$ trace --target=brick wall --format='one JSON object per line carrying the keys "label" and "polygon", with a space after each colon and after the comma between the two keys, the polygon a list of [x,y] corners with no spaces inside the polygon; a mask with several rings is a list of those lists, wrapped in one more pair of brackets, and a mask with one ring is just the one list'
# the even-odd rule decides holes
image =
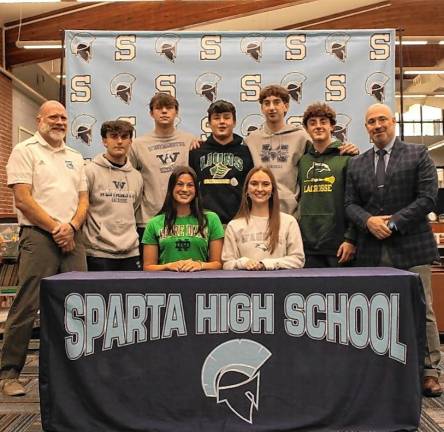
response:
{"label": "brick wall", "polygon": [[6,166],[12,147],[12,82],[0,70],[0,213],[13,213],[13,199],[11,190],[7,187]]}

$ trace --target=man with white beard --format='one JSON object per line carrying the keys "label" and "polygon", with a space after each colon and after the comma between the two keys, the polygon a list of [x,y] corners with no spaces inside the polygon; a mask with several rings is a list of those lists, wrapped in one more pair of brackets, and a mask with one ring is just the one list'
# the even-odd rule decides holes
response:
{"label": "man with white beard", "polygon": [[18,144],[13,149],[7,165],[7,183],[13,190],[20,228],[19,277],[19,289],[7,318],[1,362],[0,385],[4,394],[8,396],[21,396],[27,392],[18,378],[25,362],[29,342],[39,307],[39,292],[41,279],[58,273],[72,271],[86,271],[86,257],[79,231],[84,221],[88,206],[88,198],[83,159],[79,152],[66,146],[64,142],[67,126],[67,114],[65,108],[58,101],[47,101],[40,107],[37,117],[37,132],[29,139]]}

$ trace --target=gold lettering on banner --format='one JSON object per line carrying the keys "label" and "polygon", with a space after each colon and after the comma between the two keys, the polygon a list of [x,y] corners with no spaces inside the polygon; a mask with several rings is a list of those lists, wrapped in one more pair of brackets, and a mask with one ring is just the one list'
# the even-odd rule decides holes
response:
{"label": "gold lettering on banner", "polygon": [[201,38],[201,46],[202,50],[200,52],[200,60],[217,60],[221,57],[222,53],[221,44],[221,35],[206,35]]}
{"label": "gold lettering on banner", "polygon": [[259,95],[261,90],[261,74],[256,74],[254,75],[244,75],[241,79],[241,87],[240,100],[244,102],[245,101],[256,101],[259,99]]}
{"label": "gold lettering on banner", "polygon": [[70,98],[71,102],[89,102],[91,99],[91,75],[77,75],[71,78],[71,87],[72,93],[71,91]]}
{"label": "gold lettering on banner", "polygon": [[390,56],[390,33],[376,33],[371,36],[370,41],[370,45],[372,49],[369,54],[370,60],[387,60]]}
{"label": "gold lettering on banner", "polygon": [[298,35],[291,35],[287,36],[286,41],[286,45],[288,49],[285,52],[285,60],[303,60],[306,56],[306,34],[300,34]]}
{"label": "gold lettering on banner", "polygon": [[136,35],[121,35],[116,37],[115,45],[118,51],[115,51],[114,57],[116,61],[130,61],[136,58]]}
{"label": "gold lettering on banner", "polygon": [[212,131],[209,124],[208,119],[208,117],[205,117],[201,119],[201,129],[203,133],[201,135],[201,140],[204,141],[206,140],[208,136]]}
{"label": "gold lettering on banner", "polygon": [[346,81],[346,74],[333,74],[326,77],[326,84],[325,101],[343,101],[346,97],[346,89],[345,85]]}
{"label": "gold lettering on banner", "polygon": [[155,83],[156,90],[159,92],[165,93],[169,93],[171,96],[176,97],[176,89],[174,84],[176,84],[176,75],[172,74],[170,75],[160,75],[156,78]]}

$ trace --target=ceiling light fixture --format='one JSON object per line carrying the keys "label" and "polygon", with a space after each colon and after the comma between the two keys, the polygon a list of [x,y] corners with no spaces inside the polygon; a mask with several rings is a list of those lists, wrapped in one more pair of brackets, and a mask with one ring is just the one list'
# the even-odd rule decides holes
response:
{"label": "ceiling light fixture", "polygon": [[427,75],[444,74],[444,70],[430,69],[425,69],[423,70],[404,70],[404,75]]}
{"label": "ceiling light fixture", "polygon": [[34,41],[26,41],[20,40],[16,41],[16,48],[31,49],[60,49],[62,48],[62,44],[60,41],[56,40]]}
{"label": "ceiling light fixture", "polygon": [[398,45],[419,45],[427,45],[428,43],[428,41],[424,40],[403,40],[401,44],[400,41],[396,41],[395,44]]}
{"label": "ceiling light fixture", "polygon": [[[404,94],[403,97],[406,98],[424,98],[428,96],[424,94],[423,94]],[[397,94],[395,97],[399,98],[402,96]]]}
{"label": "ceiling light fixture", "polygon": [[19,0],[21,1],[13,0],[0,0],[0,4],[3,3],[44,3],[58,3],[62,1],[60,0]]}
{"label": "ceiling light fixture", "polygon": [[429,151],[437,149],[443,146],[444,146],[444,141],[440,141],[440,142],[429,145],[428,148]]}

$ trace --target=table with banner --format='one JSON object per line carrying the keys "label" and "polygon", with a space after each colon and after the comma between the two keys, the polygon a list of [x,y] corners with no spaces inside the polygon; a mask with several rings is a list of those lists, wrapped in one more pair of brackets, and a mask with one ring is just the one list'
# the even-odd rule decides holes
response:
{"label": "table with banner", "polygon": [[41,414],[44,430],[61,432],[130,431],[176,432],[221,431],[378,431],[417,430],[421,406],[421,380],[425,332],[425,310],[421,284],[417,275],[404,271],[386,268],[355,268],[351,269],[308,269],[276,272],[212,271],[185,274],[170,272],[145,273],[139,272],[65,273],[42,280],[41,289],[41,334],[40,379]]}

